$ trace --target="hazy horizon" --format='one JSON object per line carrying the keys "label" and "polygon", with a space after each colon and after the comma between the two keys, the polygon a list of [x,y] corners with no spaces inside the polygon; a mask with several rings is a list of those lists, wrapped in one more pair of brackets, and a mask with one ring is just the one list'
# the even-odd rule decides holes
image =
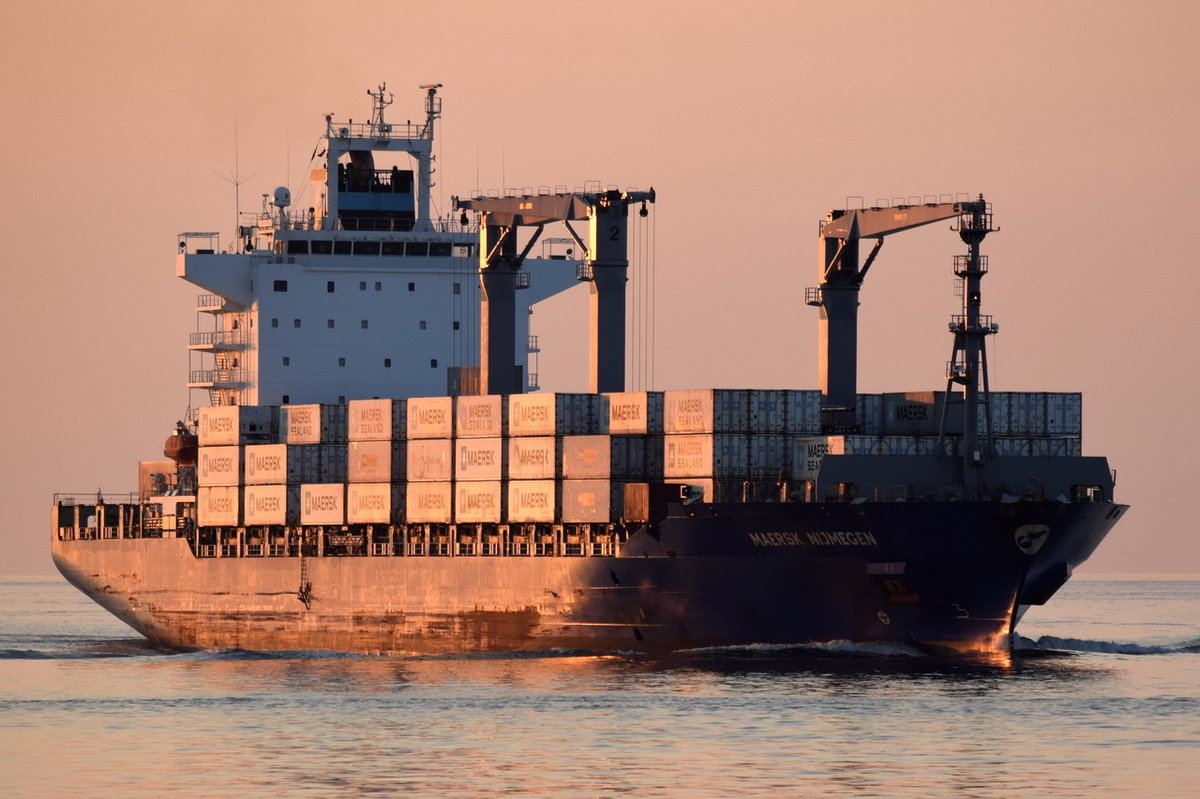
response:
{"label": "hazy horizon", "polygon": [[[188,407],[186,334],[196,328],[195,287],[175,277],[176,233],[233,227],[235,142],[243,212],[278,185],[302,186],[325,117],[367,119],[372,89],[387,81],[394,121],[422,116],[421,83],[443,83],[434,213],[450,214],[450,196],[515,186],[576,186],[590,180],[658,190],[653,216],[655,285],[654,390],[703,387],[816,388],[817,314],[803,302],[804,287],[816,285],[816,223],[845,200],[981,193],[993,204],[999,231],[988,237],[984,308],[1001,326],[988,345],[993,390],[1083,391],[1084,454],[1106,456],[1117,475],[1117,500],[1133,507],[1084,568],[1086,573],[1200,573],[1200,551],[1180,500],[1200,442],[1200,370],[1191,356],[1169,356],[1197,337],[1192,325],[1200,284],[1188,237],[1200,210],[1200,160],[1196,149],[1200,63],[1193,44],[1200,8],[1180,2],[1017,2],[994,6],[863,2],[835,10],[817,3],[611,2],[600,8],[557,3],[459,4],[452,10],[363,2],[351,14],[315,4],[213,2],[187,9],[136,0],[120,4],[7,2],[0,9],[7,168],[3,207],[8,307],[0,322],[9,374],[1,427],[4,575],[51,575],[47,523],[53,492],[129,491],[139,460],[159,459],[163,438]],[[860,312],[859,388],[866,393],[944,388],[948,317],[957,310],[950,266],[963,245],[938,223],[888,240],[865,284]],[[586,343],[578,320],[584,298],[574,289],[535,316],[543,391],[585,391]]]}

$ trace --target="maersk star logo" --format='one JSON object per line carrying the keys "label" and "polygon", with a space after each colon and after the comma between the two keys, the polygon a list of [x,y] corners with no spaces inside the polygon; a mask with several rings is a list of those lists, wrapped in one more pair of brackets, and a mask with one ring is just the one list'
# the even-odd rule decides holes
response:
{"label": "maersk star logo", "polygon": [[1050,528],[1043,524],[1030,524],[1018,527],[1014,534],[1016,546],[1027,555],[1034,555],[1039,551],[1048,539]]}

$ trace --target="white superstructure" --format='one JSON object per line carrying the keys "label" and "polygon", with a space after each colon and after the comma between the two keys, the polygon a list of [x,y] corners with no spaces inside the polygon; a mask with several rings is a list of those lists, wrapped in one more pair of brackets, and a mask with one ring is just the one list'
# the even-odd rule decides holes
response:
{"label": "white superstructure", "polygon": [[[264,196],[261,213],[238,229],[238,244],[220,253],[217,233],[180,233],[177,275],[205,289],[196,306],[202,321],[190,338],[189,388],[207,390],[207,405],[270,405],[296,403],[342,403],[359,398],[424,396],[478,392],[480,288],[477,225],[464,214],[456,219],[431,217],[434,126],[442,111],[436,85],[427,85],[424,123],[389,124],[383,114],[391,99],[384,86],[371,94],[374,104],[371,121],[364,123],[326,121],[323,166],[312,170],[308,199],[297,209],[286,186]],[[531,259],[525,263],[524,304],[530,306],[575,284],[575,274],[559,260]],[[536,376],[528,369],[529,314],[518,314],[515,344],[525,389],[536,389]]]}

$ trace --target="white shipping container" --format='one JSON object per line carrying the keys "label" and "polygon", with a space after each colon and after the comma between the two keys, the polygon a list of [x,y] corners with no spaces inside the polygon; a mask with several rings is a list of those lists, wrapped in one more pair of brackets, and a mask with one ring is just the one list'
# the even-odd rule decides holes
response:
{"label": "white shipping container", "polygon": [[406,442],[390,440],[351,441],[346,447],[347,453],[346,480],[351,483],[387,483],[404,481],[406,473]]}
{"label": "white shipping container", "polygon": [[711,434],[707,435],[664,435],[664,464],[663,473],[665,478],[690,477],[745,478],[749,467],[749,437],[743,434]]}
{"label": "white shipping container", "polygon": [[602,424],[601,432],[615,435],[642,434],[661,434],[663,430],[663,392],[614,392],[600,395],[600,420]]}
{"label": "white shipping container", "polygon": [[367,400],[351,400],[348,404],[348,441],[382,441],[402,439],[406,437],[406,401],[402,399],[371,399]]}
{"label": "white shipping container", "polygon": [[786,402],[786,425],[785,432],[795,435],[806,434],[815,434],[821,432],[821,407],[822,397],[819,390],[786,390],[785,394]]}
{"label": "white shipping container", "polygon": [[461,395],[454,399],[455,436],[459,438],[487,438],[504,436],[507,430],[506,419],[508,407],[504,397],[499,395]]}
{"label": "white shipping container", "polygon": [[215,406],[199,408],[197,430],[199,446],[214,446],[253,443],[268,443],[274,441],[278,434],[278,408],[270,406]]}
{"label": "white shipping container", "polygon": [[618,481],[600,480],[563,480],[561,484],[562,495],[561,508],[561,521],[565,523],[606,523],[619,520],[623,501],[624,483]]}
{"label": "white shipping container", "polygon": [[403,517],[405,493],[403,485],[398,483],[352,483],[347,486],[347,521],[351,524],[389,524],[398,523]]}
{"label": "white shipping container", "polygon": [[409,482],[406,486],[405,518],[408,523],[450,523],[452,519],[452,483],[448,482]]}
{"label": "white shipping container", "polygon": [[552,479],[543,480],[510,480],[507,484],[507,521],[511,523],[523,523],[552,522],[556,521],[558,483]]}
{"label": "white shipping container", "polygon": [[406,430],[408,439],[448,439],[452,437],[454,429],[453,422],[453,397],[434,397],[408,398],[407,403]]}
{"label": "white shipping container", "polygon": [[244,448],[244,464],[243,468],[244,482],[248,485],[293,484],[321,481],[321,447],[317,445],[301,445],[270,444],[266,445],[249,445]]}
{"label": "white shipping container", "polygon": [[240,520],[239,486],[234,485],[200,486],[197,493],[197,522],[199,526],[239,526]]}
{"label": "white shipping container", "polygon": [[269,525],[293,525],[299,522],[300,491],[297,485],[280,485],[249,485],[244,490],[244,524],[248,526]]}
{"label": "white shipping container", "polygon": [[561,476],[561,460],[559,444],[555,437],[513,437],[508,440],[507,476],[512,479],[552,479]]}
{"label": "white shipping container", "polygon": [[454,518],[457,523],[500,523],[503,517],[503,494],[501,481],[495,481],[467,481],[455,483],[455,495]]}
{"label": "white shipping container", "polygon": [[664,392],[664,432],[668,434],[735,433],[747,432],[749,425],[748,391],[739,389],[702,389],[698,390],[677,390]]}
{"label": "white shipping container", "polygon": [[280,408],[280,422],[284,443],[293,444],[337,444],[346,442],[346,405],[339,405],[307,404],[303,405],[285,405]]}
{"label": "white shipping container", "polygon": [[406,461],[406,476],[409,481],[449,482],[453,477],[453,459],[452,440],[447,439],[411,439],[407,442]]}
{"label": "white shipping container", "polygon": [[199,447],[196,468],[197,482],[199,486],[238,486],[241,482],[241,460],[242,448],[236,445],[228,446]]}
{"label": "white shipping container", "polygon": [[[792,478],[798,480],[816,480],[824,455],[889,455],[885,441],[886,437],[862,435],[831,435],[816,437],[798,437],[792,439],[791,468]],[[919,454],[916,439],[911,438],[913,454]],[[908,446],[897,441],[896,446]],[[895,437],[897,440],[910,437]]]}
{"label": "white shipping container", "polygon": [[482,480],[498,481],[503,477],[503,458],[505,451],[505,441],[501,438],[496,438],[474,438],[458,439],[454,443],[456,461],[454,479],[467,481]]}
{"label": "white shipping container", "polygon": [[510,436],[538,436],[594,434],[599,430],[598,407],[598,395],[594,394],[517,394],[508,396],[508,431]]}
{"label": "white shipping container", "polygon": [[321,483],[319,484],[302,484],[300,494],[300,524],[305,525],[341,525],[346,523],[345,506],[346,486],[341,483],[333,484]]}

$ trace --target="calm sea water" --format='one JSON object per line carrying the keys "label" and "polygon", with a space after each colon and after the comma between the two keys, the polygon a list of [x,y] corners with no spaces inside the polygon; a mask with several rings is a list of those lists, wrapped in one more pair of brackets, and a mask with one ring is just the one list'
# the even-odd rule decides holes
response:
{"label": "calm sea water", "polygon": [[1200,784],[1200,577],[1182,578],[1075,579],[1046,607],[1033,609],[1021,625],[1022,638],[1011,657],[955,659],[929,658],[901,645],[752,647],[680,653],[667,658],[593,656],[581,653],[430,657],[374,657],[316,653],[178,652],[156,650],[59,579],[0,580],[0,797],[313,797],[408,794],[426,796],[531,794],[556,797],[701,796],[1197,796]]}

